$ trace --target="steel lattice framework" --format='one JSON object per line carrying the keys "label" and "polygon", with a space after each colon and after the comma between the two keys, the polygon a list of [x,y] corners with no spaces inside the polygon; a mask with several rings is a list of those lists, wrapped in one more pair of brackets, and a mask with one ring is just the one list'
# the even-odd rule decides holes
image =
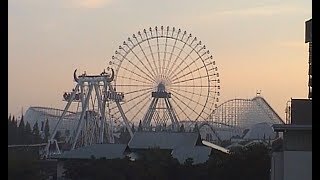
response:
{"label": "steel lattice framework", "polygon": [[[52,127],[55,127],[59,119],[63,112],[63,110],[49,107],[29,107],[25,114],[24,118],[25,122],[29,122],[32,128],[37,121],[38,123],[38,127],[41,131],[44,126],[46,120],[48,120],[50,129],[50,133],[54,132]],[[72,132],[76,123],[78,123],[75,121],[79,118],[80,114],[75,112],[67,111],[62,121],[62,126],[60,126],[59,130],[64,136],[66,130]]]}
{"label": "steel lattice framework", "polygon": [[120,105],[120,101],[124,99],[123,93],[119,93],[115,91],[111,84],[114,78],[114,71],[111,67],[111,74],[109,74],[104,71],[99,75],[88,75],[85,73],[79,76],[76,75],[76,69],[74,72],[74,80],[76,84],[75,88],[69,93],[64,93],[63,98],[67,103],[64,109],[60,115],[57,124],[56,124],[45,148],[44,158],[50,156],[50,148],[52,144],[55,144],[56,153],[61,153],[55,136],[63,124],[63,120],[67,114],[71,105],[75,102],[80,106],[79,115],[76,121],[76,126],[69,141],[71,145],[71,150],[79,147],[86,146],[98,143],[114,143],[113,129],[111,120],[109,116],[108,110],[109,102],[115,102],[121,114],[127,129],[132,137],[133,135],[132,131]]}
{"label": "steel lattice framework", "polygon": [[272,108],[263,97],[257,96],[251,99],[232,99],[225,102],[218,106],[218,107],[214,112],[211,121],[217,124],[221,123],[222,124],[239,128],[249,128],[255,124],[264,122],[272,124],[285,123],[279,116]]}
{"label": "steel lattice framework", "polygon": [[[169,125],[170,123],[177,127],[179,121],[187,120],[196,121],[202,121],[207,119],[215,108],[218,101],[220,82],[218,69],[212,55],[205,45],[195,37],[185,31],[171,27],[157,27],[145,29],[133,35],[123,42],[112,58],[109,63],[115,71],[114,87],[119,91],[124,93],[125,101],[120,103],[129,121],[136,122],[142,120],[145,127],[151,126],[151,120],[156,125]],[[120,111],[111,111],[116,122],[121,118]],[[116,105],[110,109],[112,110],[116,109]]]}
{"label": "steel lattice framework", "polygon": [[[197,122],[197,126],[200,131],[202,138],[207,139],[216,138],[220,142],[224,139],[229,139],[233,136],[242,136],[245,129],[250,129],[256,125],[262,123],[266,123],[269,125],[275,124],[284,123],[282,119],[278,115],[272,108],[264,98],[260,96],[257,96],[251,99],[233,99],[226,101],[219,105],[209,118],[207,121]],[[181,123],[185,126],[187,131],[192,131],[195,127],[195,123],[191,121],[182,121]]]}

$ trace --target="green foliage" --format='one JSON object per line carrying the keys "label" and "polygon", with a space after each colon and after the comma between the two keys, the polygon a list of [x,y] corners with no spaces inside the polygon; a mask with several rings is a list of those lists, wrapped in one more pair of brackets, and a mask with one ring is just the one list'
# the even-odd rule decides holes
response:
{"label": "green foliage", "polygon": [[139,132],[143,131],[141,119],[139,122],[138,128],[138,132]]}
{"label": "green foliage", "polygon": [[131,137],[129,132],[126,127],[122,127],[121,130],[119,141],[120,143],[125,144],[126,144],[130,141]]}
{"label": "green foliage", "polygon": [[193,158],[187,158],[185,161],[184,165],[187,166],[192,166],[193,162],[194,162]]}
{"label": "green foliage", "polygon": [[244,180],[252,179],[269,180],[270,160],[267,148],[262,145],[256,145],[245,149],[241,149],[231,154],[225,154],[219,151],[213,151],[209,159],[206,163],[193,165],[193,159],[187,159],[184,164],[179,164],[177,160],[171,157],[170,150],[150,149],[140,153],[140,158],[134,161],[130,161],[129,158],[108,160],[104,159],[78,160],[66,160],[65,165],[66,171],[65,176],[71,179],[131,179],[135,180],[146,179],[191,179],[202,179],[206,180],[212,179],[227,180],[231,179]]}
{"label": "green foliage", "polygon": [[25,137],[25,125],[24,120],[22,115],[17,132],[18,136],[17,141],[17,143],[21,144],[25,144],[27,140],[25,139],[27,138],[23,138],[21,137]]}
{"label": "green foliage", "polygon": [[36,122],[33,127],[32,132],[33,138],[32,143],[35,143],[36,144],[41,142],[41,138],[39,129],[38,122]]}
{"label": "green foliage", "polygon": [[44,132],[45,137],[44,138],[44,142],[48,142],[49,136],[50,136],[49,129],[50,128],[49,125],[48,118],[45,123]]}
{"label": "green foliage", "polygon": [[11,114],[8,119],[8,145],[15,144],[32,144],[41,143],[42,140],[41,139],[38,125],[37,121],[34,125],[32,129],[31,128],[30,122],[24,123],[23,115],[20,120],[19,126],[17,125],[17,121],[13,115],[11,118]]}
{"label": "green foliage", "polygon": [[33,149],[26,149],[22,148],[24,149],[8,149],[8,179],[12,180],[27,179],[35,179],[33,180],[47,179],[48,177],[44,174],[42,173],[44,169],[41,167],[38,160],[37,151]]}
{"label": "green foliage", "polygon": [[196,123],[193,129],[193,132],[199,132],[199,128],[197,123]]}
{"label": "green foliage", "polygon": [[25,143],[27,144],[31,144],[32,142],[33,136],[31,131],[31,127],[29,122],[27,122],[25,128],[25,133],[24,131],[25,139]]}
{"label": "green foliage", "polygon": [[39,135],[40,134],[38,124],[38,122],[36,122],[33,127],[32,130],[32,134],[37,135]]}
{"label": "green foliage", "polygon": [[133,134],[135,131],[134,123],[133,122],[131,129]]}
{"label": "green foliage", "polygon": [[11,114],[8,119],[8,145],[13,144],[15,144],[17,142],[18,132],[17,123],[14,117],[14,115],[11,119]]}
{"label": "green foliage", "polygon": [[183,124],[182,124],[179,129],[179,132],[185,132],[185,129]]}
{"label": "green foliage", "polygon": [[57,131],[55,135],[55,138],[58,142],[62,140],[61,137],[61,132],[59,131]]}

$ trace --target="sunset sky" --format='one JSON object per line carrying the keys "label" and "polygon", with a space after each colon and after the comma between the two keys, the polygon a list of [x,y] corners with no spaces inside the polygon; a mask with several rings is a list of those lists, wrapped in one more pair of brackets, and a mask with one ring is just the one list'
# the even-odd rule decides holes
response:
{"label": "sunset sky", "polygon": [[79,73],[85,71],[89,74],[98,74],[106,67],[114,52],[122,42],[140,30],[161,25],[180,28],[192,34],[202,41],[210,51],[214,58],[219,69],[221,84],[221,102],[235,98],[253,98],[257,90],[261,90],[262,95],[284,120],[286,102],[292,98],[307,98],[308,92],[308,45],[304,43],[305,31],[305,22],[312,17],[312,0],[262,0],[258,1],[246,0],[173,0],[68,0],[9,0],[8,15],[8,113],[18,116],[30,106],[38,106],[51,107],[63,109],[66,103],[62,101],[62,92],[69,91],[74,87],[73,76],[74,69],[79,69]]}

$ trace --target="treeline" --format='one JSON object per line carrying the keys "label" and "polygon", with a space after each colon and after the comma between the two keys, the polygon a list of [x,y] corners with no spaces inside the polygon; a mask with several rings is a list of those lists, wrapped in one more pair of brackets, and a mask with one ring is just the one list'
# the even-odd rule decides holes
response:
{"label": "treeline", "polygon": [[170,152],[163,151],[155,149],[147,151],[137,160],[133,161],[128,158],[108,160],[104,159],[94,159],[94,157],[90,160],[66,160],[64,168],[66,169],[65,173],[65,178],[82,180],[93,179],[97,180],[101,179],[136,180],[144,179],[165,180],[169,179],[178,180],[193,180],[198,179],[205,180],[209,179],[226,180],[231,180],[235,179],[240,180],[269,180],[270,170],[270,158],[267,147],[263,145],[255,145],[244,149],[239,149],[230,154],[224,154],[218,151],[214,151],[206,163],[193,165],[193,159],[187,159],[184,164],[180,164],[177,159],[172,158]]}
{"label": "treeline", "polygon": [[38,122],[35,123],[31,129],[31,126],[29,122],[24,122],[23,114],[20,119],[17,119],[13,116],[9,115],[8,120],[8,145],[17,144],[35,144],[40,143],[47,142],[50,134],[49,133],[49,124],[47,119],[43,128],[42,126],[42,131],[40,131],[39,127]]}
{"label": "treeline", "polygon": [[[128,144],[131,138],[131,137],[129,132],[125,126],[124,125],[121,129],[120,127],[120,134],[119,138],[115,137],[115,143]],[[143,130],[142,124],[141,120],[140,120],[137,128],[136,129],[134,123],[132,124],[131,129],[131,130],[133,133],[137,131],[139,132],[143,131],[147,131],[147,130]],[[158,131],[170,131],[170,128],[166,127],[166,125],[165,125],[159,128],[154,130]],[[198,123],[197,125],[196,123],[194,128],[189,130],[189,132],[199,132]],[[183,123],[179,128],[178,132],[186,132]],[[148,129],[148,131],[152,131],[152,126]]]}

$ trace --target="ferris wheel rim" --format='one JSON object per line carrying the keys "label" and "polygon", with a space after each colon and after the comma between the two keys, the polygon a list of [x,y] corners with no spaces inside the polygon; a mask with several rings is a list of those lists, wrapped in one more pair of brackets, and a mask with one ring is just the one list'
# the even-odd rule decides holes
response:
{"label": "ferris wheel rim", "polygon": [[[193,92],[186,90],[183,92],[192,94],[191,99],[194,95],[199,96],[205,96],[206,98],[204,104],[199,104],[200,98],[195,102],[196,106],[203,106],[200,113],[195,120],[196,122],[201,116],[203,120],[204,118],[200,115],[203,115],[205,109],[211,95],[213,95],[213,103],[210,108],[210,109],[214,108],[215,101],[217,92],[217,88],[212,86],[210,80],[210,76],[213,76],[217,74],[217,68],[209,73],[208,66],[211,65],[215,66],[215,61],[211,61],[206,64],[206,60],[210,58],[212,59],[212,55],[209,57],[209,51],[204,52],[208,54],[205,61],[200,53],[202,49],[198,50],[195,49],[201,44],[201,40],[192,48],[192,44],[197,41],[195,37],[189,45],[188,42],[192,36],[190,33],[187,39],[184,39],[184,36],[188,34],[184,31],[182,38],[178,38],[179,34],[178,32],[175,37],[173,37],[174,29],[172,31],[172,35],[170,36],[157,35],[153,36],[152,33],[152,29],[150,28],[151,37],[149,37],[144,28],[145,38],[142,37],[140,30],[138,33],[141,38],[138,40],[134,33],[133,38],[137,40],[134,44],[130,38],[128,38],[128,44],[125,40],[123,43],[123,47],[119,45],[119,51],[120,52],[116,51],[109,64],[116,66],[115,70],[114,87],[135,87],[146,88],[139,91],[139,89],[134,91],[128,92],[124,92],[125,95],[128,94],[145,91],[149,93],[152,88],[153,84],[156,83],[158,74],[156,73],[157,69],[156,64],[154,68],[151,64],[156,63],[153,57],[153,61],[149,61],[148,57],[150,58],[157,54],[162,53],[166,56],[166,54],[170,55],[170,59],[165,66],[166,60],[163,61],[163,69],[166,65],[169,68],[165,68],[162,72],[170,73],[168,79],[174,77],[171,91],[173,92],[180,91],[179,88],[190,88]],[[189,68],[190,64],[188,64],[176,74],[170,69],[175,67],[176,60],[171,64],[171,57],[176,55],[175,60],[179,59],[182,52],[186,45],[193,49],[190,53],[195,52],[198,56],[196,60],[200,60],[203,64],[202,67],[195,70],[177,77],[180,73],[185,71],[185,69]],[[150,45],[150,41],[157,40],[157,46],[159,47],[158,39],[162,39],[165,38],[166,42],[164,46],[166,50],[168,45],[166,44],[168,39],[174,40],[174,44],[172,48],[170,53],[165,50],[164,52],[159,52],[159,51],[153,53]],[[132,62],[127,57],[130,53],[134,54],[134,55],[145,69],[144,70],[140,67]],[[118,81],[118,77],[119,78],[132,80],[137,82],[137,84],[122,84]],[[195,85],[194,81],[196,78],[200,79],[205,78],[208,82],[208,84],[201,85]],[[202,76],[194,77],[193,73],[201,69],[205,69],[206,75]],[[139,47],[142,51],[137,51],[145,57],[145,62],[142,62],[137,54],[132,50]],[[175,48],[179,49],[180,48],[175,46],[177,41],[184,44],[183,45],[178,54],[172,54]],[[147,42],[151,52],[147,55],[146,55],[143,48],[140,46]],[[129,62],[133,67],[139,71],[139,73],[137,73],[127,67],[122,66],[124,62]],[[131,77],[126,77],[118,74],[120,70],[130,73]],[[201,89],[200,94],[194,94],[194,88],[198,88]],[[186,79],[182,81],[179,80],[185,76],[189,76],[187,75],[191,74],[192,78]],[[148,97],[144,97],[141,103],[147,104]],[[193,80],[193,85],[186,85],[180,84],[188,82]],[[179,65],[177,65],[177,68],[182,64],[187,62],[181,60]],[[205,88],[206,96],[201,94],[203,89]],[[189,108],[190,110],[196,112],[191,108],[185,104],[185,108]],[[120,60],[117,55],[121,54],[122,58]],[[140,94],[133,98],[141,97],[143,95]],[[211,112],[206,112],[206,115],[209,116]],[[161,70],[161,66],[159,62],[159,72]],[[114,59],[117,59],[118,64],[115,63]],[[180,93],[175,93],[175,98]],[[183,113],[183,108],[178,107]],[[214,80],[218,79],[219,76],[217,75]],[[124,105],[128,102],[123,102],[122,105]],[[130,41],[132,46],[128,45]],[[122,55],[120,51],[125,52]],[[136,75],[137,76],[142,79],[137,79]],[[181,103],[185,102],[179,99]],[[189,55],[184,58],[185,59],[189,57]],[[134,107],[130,107],[129,112],[132,108]],[[134,117],[138,116],[135,113]],[[128,49],[124,50],[126,46]],[[130,98],[129,102],[133,100]],[[176,105],[179,104],[174,101]],[[170,31],[166,31],[168,34]],[[177,88],[179,89],[174,89],[173,87]],[[189,103],[192,101],[190,99]],[[141,108],[140,111],[144,108]],[[160,60],[158,57],[158,61]],[[148,64],[149,66],[145,65]]]}

